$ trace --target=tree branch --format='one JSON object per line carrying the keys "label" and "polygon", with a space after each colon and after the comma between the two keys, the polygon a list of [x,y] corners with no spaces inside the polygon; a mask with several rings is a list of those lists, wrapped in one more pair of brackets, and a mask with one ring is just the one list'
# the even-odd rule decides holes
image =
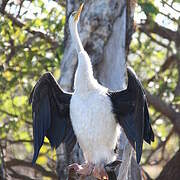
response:
{"label": "tree branch", "polygon": [[[13,57],[17,54],[18,54],[19,51],[23,49],[21,48],[31,48],[29,47],[32,43],[38,36],[38,34],[36,34],[33,36],[28,38],[26,42],[25,41],[23,45],[20,45],[14,46],[14,41],[10,38],[9,44],[11,45],[7,47],[10,49],[10,53],[6,55],[6,58],[5,65],[9,66],[8,65],[9,63]],[[51,49],[53,49],[52,47]],[[6,70],[8,70],[7,68]]]}
{"label": "tree branch", "polygon": [[180,13],[180,11],[179,10],[174,8],[173,5],[171,5],[165,1],[163,0],[162,1],[162,3],[165,4],[171,8],[175,11],[179,13]]}
{"label": "tree branch", "polygon": [[159,143],[159,145],[155,148],[157,149],[152,150],[148,156],[147,157],[144,163],[141,164],[142,166],[148,164],[149,161],[153,155],[155,153],[162,147],[166,146],[167,143],[173,134],[174,133],[174,129],[172,129],[166,138],[166,140]]}
{"label": "tree branch", "polygon": [[177,62],[178,76],[178,80],[175,90],[175,96],[180,96],[180,60],[179,58]]}
{"label": "tree branch", "polygon": [[176,32],[161,26],[154,22],[152,22],[149,20],[147,20],[146,23],[140,25],[139,30],[145,33],[149,32],[147,33],[154,33],[158,35],[171,41],[173,41],[177,44],[179,44],[180,43],[180,39],[178,37],[178,33]]}
{"label": "tree branch", "polygon": [[[41,32],[41,31],[34,30],[27,28],[25,30],[32,34],[37,36],[43,39],[49,43],[55,48],[57,48],[59,45],[60,44],[56,41],[50,36],[46,34]],[[13,15],[1,10],[0,8],[0,12],[12,21],[14,25],[18,26],[18,27],[22,28],[26,25],[25,24],[13,16]]]}
{"label": "tree branch", "polygon": [[156,180],[179,180],[180,174],[180,170],[179,172],[180,166],[180,149],[174,156],[165,166]]}
{"label": "tree branch", "polygon": [[25,0],[21,0],[23,1],[20,1],[19,9],[16,17],[17,18],[20,16],[21,10],[23,6],[23,4]]}
{"label": "tree branch", "polygon": [[165,48],[167,48],[167,49],[172,51],[172,48],[171,47],[167,47],[169,46],[165,44],[160,41],[157,40],[152,36],[150,34],[146,29],[142,29],[140,26],[139,30],[144,33],[153,41],[159,45]]}
{"label": "tree branch", "polygon": [[7,169],[8,167],[8,169],[13,167],[14,166],[23,166],[31,168],[35,168],[34,169],[39,171],[40,172],[45,176],[50,177],[54,179],[57,179],[57,175],[54,173],[50,171],[48,171],[40,165],[38,164],[34,164],[36,165],[32,166],[32,163],[27,161],[16,159],[10,159],[10,160],[5,162],[6,166]]}
{"label": "tree branch", "polygon": [[[0,139],[0,141],[5,141],[11,144],[18,144],[27,143],[31,143],[32,145],[33,141],[34,140],[21,139],[17,140],[13,140],[2,138],[4,139]],[[44,142],[43,144],[49,146],[49,143],[48,142]]]}
{"label": "tree branch", "polygon": [[4,139],[0,139],[0,141],[5,141],[10,143],[11,144],[16,144],[21,143],[19,144],[26,143],[33,143],[33,140],[20,139],[18,140],[11,140],[3,138]]}
{"label": "tree branch", "polygon": [[165,116],[169,118],[169,119],[172,123],[173,124],[176,131],[180,136],[180,113],[175,111],[171,106],[162,101],[160,97],[153,95],[151,95],[146,89],[146,93],[148,101],[152,106],[154,106],[155,109],[160,112]]}
{"label": "tree branch", "polygon": [[165,13],[159,11],[159,13],[166,17],[172,21],[178,23],[178,19],[173,18],[172,16],[171,18],[169,14],[165,14]]}
{"label": "tree branch", "polygon": [[10,176],[14,178],[25,180],[34,180],[34,177],[33,179],[27,176],[20,174],[11,168],[9,168],[9,169],[11,173],[9,173]]}
{"label": "tree branch", "polygon": [[0,113],[3,113],[8,115],[9,116],[16,117],[17,119],[18,115],[14,114],[2,109],[0,109]]}
{"label": "tree branch", "polygon": [[56,2],[61,6],[65,8],[66,6],[66,1],[64,0],[53,0]]}
{"label": "tree branch", "polygon": [[176,60],[177,56],[176,55],[172,55],[168,57],[162,65],[159,71],[147,81],[148,83],[154,80],[157,75],[158,74],[165,71],[166,70],[176,62],[177,62],[177,58]]}
{"label": "tree branch", "polygon": [[4,12],[7,4],[9,0],[2,0],[2,3],[0,7],[0,12]]}
{"label": "tree branch", "polygon": [[176,55],[172,55],[170,56],[166,59],[164,63],[161,67],[161,70],[159,71],[163,71],[162,72],[169,68],[170,66],[171,65],[175,62],[177,61],[177,56]]}

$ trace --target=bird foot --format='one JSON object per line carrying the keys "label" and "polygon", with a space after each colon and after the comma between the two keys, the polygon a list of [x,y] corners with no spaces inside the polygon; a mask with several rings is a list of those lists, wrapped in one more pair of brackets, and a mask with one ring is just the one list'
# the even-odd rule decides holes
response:
{"label": "bird foot", "polygon": [[121,160],[117,160],[115,161],[110,163],[104,166],[104,164],[96,165],[95,165],[92,163],[87,163],[80,165],[76,163],[69,165],[69,172],[72,172],[72,170],[75,174],[80,176],[81,177],[92,176],[96,178],[97,179],[102,180],[106,180],[110,179],[108,177],[108,172],[111,172],[115,170],[122,162]]}
{"label": "bird foot", "polygon": [[92,176],[93,176],[98,179],[101,180],[108,180],[108,178],[109,180],[108,175],[104,167],[104,165],[96,165],[98,166],[95,165],[92,171]]}
{"label": "bird foot", "polygon": [[84,177],[87,176],[92,176],[100,180],[108,180],[108,174],[107,174],[105,169],[104,166],[96,165],[95,165],[91,163],[85,163],[87,164],[80,165],[76,163],[75,163],[71,165],[69,165],[69,171],[72,170],[70,171],[74,170],[76,174],[77,174]]}
{"label": "bird foot", "polygon": [[69,165],[69,169],[73,169],[77,174],[82,175],[86,175],[87,176],[91,174],[92,173],[93,165],[89,163],[84,164],[80,165],[76,163],[75,163],[71,165]]}

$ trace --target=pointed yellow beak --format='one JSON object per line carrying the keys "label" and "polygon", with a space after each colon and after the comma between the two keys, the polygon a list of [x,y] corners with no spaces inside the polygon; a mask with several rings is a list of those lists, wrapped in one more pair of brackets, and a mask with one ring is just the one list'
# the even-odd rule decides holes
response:
{"label": "pointed yellow beak", "polygon": [[74,21],[78,21],[78,17],[79,18],[84,5],[84,3],[82,3],[77,12],[74,18]]}

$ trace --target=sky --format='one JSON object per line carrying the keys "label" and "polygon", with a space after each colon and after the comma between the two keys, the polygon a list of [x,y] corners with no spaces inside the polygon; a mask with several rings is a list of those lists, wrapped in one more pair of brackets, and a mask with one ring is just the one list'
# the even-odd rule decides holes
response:
{"label": "sky", "polygon": [[[171,8],[167,5],[162,6],[164,5],[161,2],[161,0],[158,0],[154,1],[155,6],[159,8],[159,11],[167,15],[168,15],[169,13],[170,17],[174,18],[178,20],[180,17],[180,12],[177,12]],[[177,26],[174,22],[168,19],[168,18],[161,14],[158,14],[155,20],[159,25],[163,26],[172,30],[176,31],[178,27]],[[142,20],[146,19],[146,16],[144,12],[141,12],[141,7],[137,5],[136,8],[136,9],[134,17],[135,21],[137,24],[141,23]],[[180,11],[180,3],[175,3],[174,6],[176,9]],[[169,1],[166,0],[170,5],[172,1],[171,0]]]}
{"label": "sky", "polygon": [[[25,19],[33,19],[37,17],[38,15],[38,18],[45,18],[46,15],[41,13],[41,8],[38,7],[38,2],[41,2],[37,0],[35,0],[34,3],[30,3],[29,1],[25,1],[23,4],[22,12],[21,14],[25,13],[27,11],[26,15],[22,17]],[[159,8],[160,12],[161,12],[167,15],[168,15],[169,13],[170,17],[174,18],[178,20],[180,17],[180,12],[178,12],[174,10],[167,5],[163,5],[161,2],[161,0],[155,0],[154,2],[155,6]],[[156,18],[156,22],[160,25],[175,31],[177,30],[177,25],[172,21],[163,15],[162,14],[158,14]],[[62,7],[58,5],[55,1],[51,0],[41,0],[45,5],[46,10],[49,12],[50,12],[52,8],[56,8],[60,11],[62,11]],[[134,17],[135,21],[137,24],[141,22],[141,20],[146,19],[146,15],[142,12],[140,6],[137,5],[136,8]],[[11,9],[7,7],[6,10],[11,13],[15,15],[17,14],[18,10],[17,6],[15,6],[15,5],[11,7]],[[180,3],[175,3],[174,6],[175,9],[180,10]],[[18,5],[19,4],[21,0],[11,0],[8,2],[15,2],[16,5]],[[165,0],[170,4],[171,4],[172,0]],[[37,13],[37,16],[34,15],[34,13]],[[2,2],[2,0],[0,0],[0,5]]]}

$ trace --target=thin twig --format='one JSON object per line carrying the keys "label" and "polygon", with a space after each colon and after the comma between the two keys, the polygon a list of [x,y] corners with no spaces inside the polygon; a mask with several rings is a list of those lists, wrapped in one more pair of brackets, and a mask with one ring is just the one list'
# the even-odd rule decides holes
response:
{"label": "thin twig", "polygon": [[180,13],[180,11],[177,9],[173,7],[173,4],[171,5],[165,1],[163,0],[162,1],[162,3],[165,4],[171,8],[175,11],[179,13]]}
{"label": "thin twig", "polygon": [[160,143],[156,149],[152,150],[148,157],[147,157],[145,162],[143,163],[142,164],[142,165],[146,165],[149,161],[155,152],[156,153],[161,147],[165,146],[168,141],[173,134],[174,132],[174,127],[170,132],[166,138],[166,140]]}

